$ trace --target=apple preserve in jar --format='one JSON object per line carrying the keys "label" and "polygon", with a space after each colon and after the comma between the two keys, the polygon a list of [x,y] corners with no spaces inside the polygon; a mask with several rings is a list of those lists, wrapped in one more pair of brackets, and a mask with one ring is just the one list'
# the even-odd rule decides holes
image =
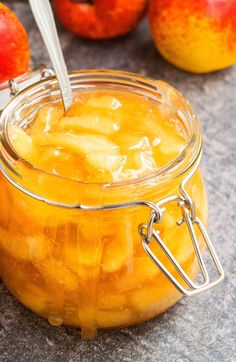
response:
{"label": "apple preserve in jar", "polygon": [[[43,80],[21,92],[12,100],[2,113],[0,212],[0,275],[6,285],[15,297],[31,310],[48,319],[50,323],[57,326],[63,324],[80,327],[84,338],[93,337],[97,329],[129,326],[149,319],[163,312],[179,300],[182,294],[192,295],[217,283],[223,278],[223,272],[204,228],[207,221],[207,203],[203,180],[198,167],[202,148],[202,139],[198,121],[192,109],[182,95],[164,82],[151,80],[127,73],[103,71],[74,72],[70,76],[74,91],[74,103],[66,113],[62,108],[57,81],[53,78]],[[206,243],[220,275],[217,281],[210,283],[202,255]],[[200,266],[204,281],[202,285],[194,283]]]}

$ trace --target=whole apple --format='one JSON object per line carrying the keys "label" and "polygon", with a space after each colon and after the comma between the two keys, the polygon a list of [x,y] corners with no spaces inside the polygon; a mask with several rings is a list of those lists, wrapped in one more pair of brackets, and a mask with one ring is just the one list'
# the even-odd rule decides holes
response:
{"label": "whole apple", "polygon": [[149,7],[149,18],[151,29],[155,43],[160,53],[171,63],[184,70],[196,73],[207,73],[225,68],[236,62],[236,0],[155,0],[151,0]]}
{"label": "whole apple", "polygon": [[30,60],[30,51],[28,38],[25,30],[23,26],[15,14],[7,7],[0,2],[0,83],[15,77],[25,72],[28,68]]}
{"label": "whole apple", "polygon": [[60,20],[65,27],[77,35],[85,38],[94,39],[107,39],[126,34],[134,28],[142,18],[144,16],[146,7],[148,0],[76,0],[78,1],[70,0],[54,0],[55,10]]}

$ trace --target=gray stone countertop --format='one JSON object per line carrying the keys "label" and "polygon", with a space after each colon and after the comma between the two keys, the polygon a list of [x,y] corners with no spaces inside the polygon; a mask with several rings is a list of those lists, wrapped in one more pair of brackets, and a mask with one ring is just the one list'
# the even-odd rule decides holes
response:
{"label": "gray stone countertop", "polygon": [[[226,272],[226,279],[221,285],[213,290],[190,299],[185,298],[163,315],[141,325],[126,329],[110,331],[100,331],[98,337],[91,341],[82,341],[78,330],[66,327],[55,328],[50,326],[47,321],[33,314],[14,299],[0,281],[0,361],[52,361],[83,362],[98,361],[167,362],[172,361],[185,362],[189,361],[198,362],[221,362],[236,361],[236,221],[236,67],[208,75],[192,75],[176,69],[163,60],[155,49],[146,22],[126,37],[110,41],[94,42],[78,39],[59,26],[60,38],[69,69],[104,68],[122,69],[147,75],[157,79],[163,79],[179,89],[192,102],[200,117],[204,133],[205,145],[202,166],[207,186],[209,202],[209,230]],[[17,13],[25,25],[30,37],[33,63],[49,63],[47,54],[31,15],[27,1],[3,1]]]}

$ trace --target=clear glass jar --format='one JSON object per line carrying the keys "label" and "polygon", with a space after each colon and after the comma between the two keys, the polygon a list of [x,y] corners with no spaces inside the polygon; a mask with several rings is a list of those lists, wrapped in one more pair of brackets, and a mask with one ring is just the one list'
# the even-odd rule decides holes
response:
{"label": "clear glass jar", "polygon": [[[32,121],[37,110],[43,105],[57,101],[60,97],[57,80],[51,77],[39,81],[15,96],[2,112],[1,125],[0,165],[2,173],[0,179],[0,274],[5,284],[16,298],[33,311],[46,318],[54,325],[66,324],[81,327],[83,338],[93,337],[97,329],[129,326],[149,319],[163,312],[179,300],[183,294],[192,295],[216,285],[223,277],[223,271],[203,226],[207,221],[207,204],[204,183],[199,169],[202,147],[202,135],[196,115],[182,95],[165,83],[128,73],[112,71],[71,72],[70,77],[74,92],[98,89],[117,89],[141,94],[161,106],[167,107],[179,117],[188,135],[185,147],[181,154],[169,164],[147,176],[127,181],[108,184],[78,182],[37,169],[17,155],[9,141],[8,125],[14,123],[24,127]],[[207,244],[219,275],[218,279],[210,283],[201,252]],[[204,280],[201,286],[193,282],[199,272],[199,264]]]}

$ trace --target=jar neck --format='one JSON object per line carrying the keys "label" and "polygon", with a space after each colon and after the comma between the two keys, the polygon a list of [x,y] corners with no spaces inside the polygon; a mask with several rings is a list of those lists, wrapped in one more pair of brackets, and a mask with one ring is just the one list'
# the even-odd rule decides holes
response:
{"label": "jar neck", "polygon": [[[13,123],[23,125],[27,124],[41,106],[58,100],[60,96],[57,79],[51,77],[37,82],[15,96],[2,112],[1,119],[1,130],[0,163],[3,174],[17,188],[35,198],[56,204],[63,203],[68,205],[83,204],[88,204],[93,206],[111,204],[119,202],[129,202],[133,200],[151,200],[158,198],[166,189],[166,192],[177,186],[195,166],[200,161],[202,146],[202,136],[197,118],[194,112],[182,95],[168,85],[168,93],[165,82],[156,81],[133,74],[115,71],[88,71],[84,72],[74,72],[69,75],[73,89],[76,93],[86,87],[88,91],[95,88],[119,89],[144,95],[154,102],[167,104],[172,107],[181,119],[188,134],[185,147],[181,154],[167,165],[146,176],[131,180],[106,184],[88,183],[67,179],[63,177],[48,173],[31,165],[25,160],[21,160],[12,147],[8,137],[8,125]],[[42,187],[45,183],[47,188]]]}

